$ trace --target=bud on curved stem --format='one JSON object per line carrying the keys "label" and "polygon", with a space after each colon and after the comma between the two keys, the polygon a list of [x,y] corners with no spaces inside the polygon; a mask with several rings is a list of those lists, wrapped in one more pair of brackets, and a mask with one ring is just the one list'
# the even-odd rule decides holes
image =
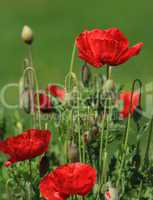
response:
{"label": "bud on curved stem", "polygon": [[34,37],[33,39],[33,34],[32,30],[29,26],[25,25],[23,28],[21,35],[22,40],[27,44],[30,45],[32,44]]}

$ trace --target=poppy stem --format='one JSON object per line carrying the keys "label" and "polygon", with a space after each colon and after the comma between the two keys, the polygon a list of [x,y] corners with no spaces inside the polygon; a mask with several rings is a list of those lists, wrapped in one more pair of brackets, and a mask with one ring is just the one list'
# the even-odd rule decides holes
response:
{"label": "poppy stem", "polygon": [[112,67],[109,65],[107,65],[106,70],[106,74],[107,80],[111,79]]}
{"label": "poppy stem", "polygon": [[78,128],[78,140],[79,150],[79,154],[80,162],[82,162],[82,158],[81,143],[81,132],[80,127],[81,129],[80,122],[80,94],[78,90],[77,103],[77,114]]}
{"label": "poppy stem", "polygon": [[32,162],[33,161],[29,160],[29,172],[30,186],[30,197],[32,193],[32,180],[33,182],[32,175]]}
{"label": "poppy stem", "polygon": [[[102,126],[101,124],[102,127],[100,141],[100,146],[99,161],[99,171],[101,171],[103,163],[102,160],[103,145],[104,130],[106,115],[106,102],[105,100],[104,108],[104,112],[102,120]],[[101,179],[102,174],[100,172],[101,176],[99,178],[100,180],[99,180],[101,184]]]}
{"label": "poppy stem", "polygon": [[[75,60],[76,48],[76,43],[74,43],[74,47],[73,47],[71,60],[70,65],[69,71],[67,75],[66,76],[65,81],[65,85],[66,89],[70,90],[71,88],[71,77],[73,81],[73,78],[75,81],[76,78],[74,72],[73,74],[73,69]],[[68,82],[68,89],[67,86],[67,80]]]}
{"label": "poppy stem", "polygon": [[125,135],[125,140],[123,140],[123,144],[121,145],[123,145],[123,149],[121,163],[119,171],[118,178],[116,184],[117,188],[119,185],[119,184],[121,177],[122,170],[124,167],[125,160],[127,155],[127,150],[129,135],[130,123],[131,117],[131,113],[133,101],[133,96],[135,88],[135,86],[138,81],[137,79],[133,81],[132,86],[131,95],[130,102],[130,106],[128,112],[128,118],[126,130]]}
{"label": "poppy stem", "polygon": [[148,137],[147,144],[145,152],[143,168],[144,170],[148,168],[150,158],[149,160],[149,152],[151,144],[151,139],[153,127],[153,115],[150,122],[149,136],[148,134]]}

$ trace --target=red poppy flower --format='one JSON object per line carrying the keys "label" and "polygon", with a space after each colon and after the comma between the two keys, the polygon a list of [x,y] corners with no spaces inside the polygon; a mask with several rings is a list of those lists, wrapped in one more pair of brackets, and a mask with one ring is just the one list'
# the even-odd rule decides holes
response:
{"label": "red poppy flower", "polygon": [[58,197],[59,196],[64,199],[69,196],[72,195],[79,195],[83,196],[90,192],[96,181],[96,170],[89,165],[88,164],[78,163],[70,163],[70,164],[59,166],[61,167],[56,168],[53,172],[49,174],[41,180],[40,185],[40,190],[43,196],[47,199],[51,200],[54,195],[58,193]]}
{"label": "red poppy flower", "polygon": [[86,62],[94,66],[95,67],[100,67],[104,65],[105,64],[113,66],[119,65],[125,62],[131,57],[136,55],[140,52],[141,48],[142,45],[143,47],[143,43],[139,43],[134,46],[130,47],[129,46],[129,42],[128,40],[120,30],[116,28],[112,28],[104,30],[100,29],[94,29],[91,31],[85,31],[81,33],[79,37],[77,37],[76,42],[77,47],[79,52],[79,57]]}
{"label": "red poppy flower", "polygon": [[[121,92],[120,95],[119,99],[123,102],[123,108],[120,112],[120,116],[123,118],[124,118],[128,117],[130,106],[131,97],[132,93],[131,92],[123,91],[125,92]],[[131,113],[132,115],[139,104],[140,97],[140,93],[138,92],[134,92],[133,94],[132,101],[131,111],[130,111]]]}
{"label": "red poppy flower", "polygon": [[9,166],[14,163],[20,161],[29,160],[37,156],[42,154],[48,150],[49,142],[50,142],[51,134],[49,130],[43,130],[31,129],[26,132],[24,132],[19,135],[11,137],[3,141],[0,141],[0,151],[4,153],[9,155],[10,158],[8,162],[5,163],[6,166]]}
{"label": "red poppy flower", "polygon": [[56,185],[56,183],[55,178],[53,173],[50,173],[50,174],[43,178],[40,183],[40,191],[43,196],[46,200],[63,200],[67,199],[68,195],[64,194],[60,192],[59,191],[58,185]]}
{"label": "red poppy flower", "polygon": [[111,196],[109,191],[105,193],[105,196],[106,200],[111,200]]}
{"label": "red poppy flower", "polygon": [[65,97],[65,89],[63,87],[53,84],[49,84],[51,85],[48,85],[47,89],[46,89],[48,93],[49,93],[53,96],[57,97],[59,100],[63,101]]}
{"label": "red poppy flower", "polygon": [[[45,91],[42,91],[38,93],[39,97],[39,99],[40,109],[42,113],[50,113],[52,108],[52,104],[50,99],[48,95],[47,95]],[[36,110],[38,107],[37,98],[37,94],[35,94],[35,104]]]}

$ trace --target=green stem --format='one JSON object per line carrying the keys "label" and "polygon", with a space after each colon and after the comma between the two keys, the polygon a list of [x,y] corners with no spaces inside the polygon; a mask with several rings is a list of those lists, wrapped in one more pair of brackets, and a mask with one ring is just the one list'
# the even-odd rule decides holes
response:
{"label": "green stem", "polygon": [[77,103],[77,111],[78,125],[78,140],[79,150],[79,154],[80,162],[82,162],[82,158],[81,143],[81,134],[80,130],[81,132],[80,127],[80,95],[78,90]]}
{"label": "green stem", "polygon": [[126,132],[125,137],[125,141],[123,147],[123,155],[121,160],[121,164],[120,167],[117,181],[116,186],[118,188],[120,180],[121,180],[121,175],[124,165],[125,160],[127,153],[127,148],[129,135],[130,122],[131,116],[129,113],[128,119]]}
{"label": "green stem", "polygon": [[106,70],[106,74],[107,80],[111,79],[112,67],[108,65],[107,64]]}
{"label": "green stem", "polygon": [[151,144],[151,140],[153,125],[153,117],[152,115],[152,119],[151,119],[149,132],[147,144],[145,154],[144,160],[144,164],[143,168],[147,168],[149,163],[149,152]]}
{"label": "green stem", "polygon": [[143,180],[141,180],[140,187],[139,187],[138,200],[140,200],[141,199],[142,189],[143,184]]}
{"label": "green stem", "polygon": [[66,80],[68,77],[68,90],[72,89],[71,88],[71,77],[73,77],[73,69],[75,61],[76,47],[76,43],[74,43],[72,54],[70,65],[69,71],[66,77]]}
{"label": "green stem", "polygon": [[30,185],[30,195],[29,193],[31,199],[32,189],[32,184],[33,180],[32,175],[32,162],[33,161],[29,160],[29,171]]}

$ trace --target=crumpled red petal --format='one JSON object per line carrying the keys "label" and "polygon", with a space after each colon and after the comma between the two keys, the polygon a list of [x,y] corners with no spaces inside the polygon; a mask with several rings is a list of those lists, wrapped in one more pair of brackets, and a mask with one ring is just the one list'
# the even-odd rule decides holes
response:
{"label": "crumpled red petal", "polygon": [[96,181],[96,170],[89,165],[88,164],[78,163],[69,163],[71,164],[63,165],[57,168],[52,172],[42,179],[40,183],[40,191],[43,196],[47,199],[54,195],[55,192],[58,192],[59,196],[65,198],[71,195],[79,195],[83,196],[90,192]]}
{"label": "crumpled red petal", "polygon": [[6,166],[9,166],[14,163],[20,161],[29,160],[37,156],[42,154],[48,150],[49,143],[51,138],[51,134],[49,130],[45,130],[29,129],[28,131],[16,136],[10,137],[7,139],[3,141],[0,141],[0,151],[6,154],[10,157],[8,162],[5,163]]}

